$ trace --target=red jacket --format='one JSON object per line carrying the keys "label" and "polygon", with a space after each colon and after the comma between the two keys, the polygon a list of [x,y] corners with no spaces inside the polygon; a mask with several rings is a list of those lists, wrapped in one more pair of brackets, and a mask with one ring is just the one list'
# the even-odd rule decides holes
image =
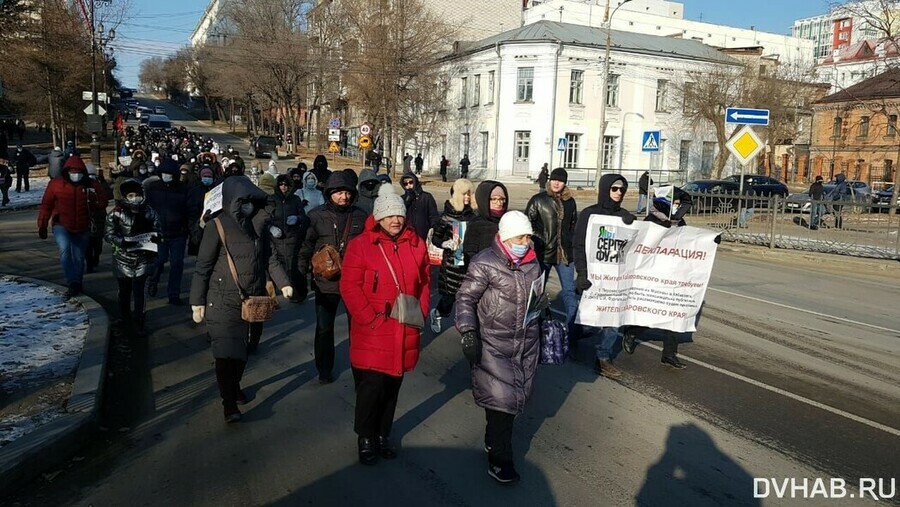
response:
{"label": "red jacket", "polygon": [[376,225],[373,216],[368,216],[365,231],[349,242],[342,263],[340,291],[351,320],[350,339],[350,359],[353,367],[377,371],[398,377],[415,367],[419,353],[420,330],[403,325],[389,316],[398,292],[387,264],[379,246],[383,247],[404,292],[418,298],[424,317],[430,308],[430,271],[425,244],[410,227],[406,227],[395,242]]}
{"label": "red jacket", "polygon": [[[38,217],[38,229],[47,228],[52,219],[51,225],[61,225],[70,233],[77,234],[89,231],[91,212],[106,208],[108,203],[108,197],[99,182],[91,180],[88,176],[83,162],[77,157],[70,157],[63,166],[62,177],[51,179],[43,196]],[[69,174],[73,169],[84,173],[84,178],[77,184],[70,181]]]}

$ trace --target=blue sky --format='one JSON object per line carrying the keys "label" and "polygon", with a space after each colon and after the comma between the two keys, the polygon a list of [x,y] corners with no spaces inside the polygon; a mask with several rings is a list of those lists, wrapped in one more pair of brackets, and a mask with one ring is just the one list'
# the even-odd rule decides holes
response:
{"label": "blue sky", "polygon": [[[188,44],[190,35],[208,4],[208,0],[133,0],[131,15],[119,28],[114,45],[119,65],[118,77],[127,86],[134,87],[138,85],[138,74],[141,61],[155,55],[165,56]],[[795,19],[821,14],[828,11],[828,0],[681,0],[685,8],[685,18],[744,28],[753,26],[762,31],[787,34]]]}

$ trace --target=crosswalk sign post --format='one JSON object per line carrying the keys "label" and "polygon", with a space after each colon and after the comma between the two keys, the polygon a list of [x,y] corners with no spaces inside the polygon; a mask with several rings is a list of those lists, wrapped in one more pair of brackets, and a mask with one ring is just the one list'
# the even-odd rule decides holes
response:
{"label": "crosswalk sign post", "polygon": [[644,131],[642,136],[641,147],[642,152],[651,153],[658,153],[660,150],[660,140],[661,132],[657,130],[658,131]]}
{"label": "crosswalk sign post", "polygon": [[561,152],[565,152],[567,148],[567,139],[565,138],[559,138],[558,141],[557,151]]}

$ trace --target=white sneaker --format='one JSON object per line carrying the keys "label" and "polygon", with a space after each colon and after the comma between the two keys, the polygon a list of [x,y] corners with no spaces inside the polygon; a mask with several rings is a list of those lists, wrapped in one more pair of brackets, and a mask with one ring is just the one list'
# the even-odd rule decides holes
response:
{"label": "white sneaker", "polygon": [[442,318],[438,312],[436,308],[430,311],[431,329],[433,333],[437,334],[441,332],[442,328]]}

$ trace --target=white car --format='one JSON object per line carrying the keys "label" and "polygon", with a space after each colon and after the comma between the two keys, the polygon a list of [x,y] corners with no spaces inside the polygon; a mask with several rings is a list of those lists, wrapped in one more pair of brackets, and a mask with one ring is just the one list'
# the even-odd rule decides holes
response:
{"label": "white car", "polygon": [[162,106],[155,106],[154,109],[154,114],[162,115],[166,115],[166,109]]}

